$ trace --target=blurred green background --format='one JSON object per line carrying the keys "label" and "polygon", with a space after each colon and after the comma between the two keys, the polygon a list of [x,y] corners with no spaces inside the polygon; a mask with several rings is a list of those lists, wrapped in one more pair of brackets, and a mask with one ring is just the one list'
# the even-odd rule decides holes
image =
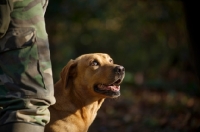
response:
{"label": "blurred green background", "polygon": [[185,18],[184,10],[182,2],[178,0],[146,0],[78,0],[50,0],[45,17],[47,30],[49,37],[52,63],[53,67],[54,80],[57,81],[61,70],[70,59],[74,59],[82,54],[88,53],[101,52],[110,54],[115,63],[123,65],[126,70],[126,76],[121,87],[122,95],[117,99],[107,99],[99,111],[96,119],[90,128],[89,132],[183,132],[194,132],[199,130],[200,126],[200,107],[199,100],[200,90],[198,85],[196,76],[193,69],[189,48],[189,41]]}

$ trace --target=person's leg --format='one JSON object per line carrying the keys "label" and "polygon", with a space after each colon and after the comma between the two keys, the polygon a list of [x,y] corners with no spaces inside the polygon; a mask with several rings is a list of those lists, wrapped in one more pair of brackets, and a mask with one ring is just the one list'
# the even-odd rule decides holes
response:
{"label": "person's leg", "polygon": [[0,127],[0,130],[3,132],[44,132],[44,127],[39,125],[36,125],[28,123],[18,123],[20,122],[16,123],[18,122],[14,123],[6,124]]}
{"label": "person's leg", "polygon": [[50,115],[48,109],[49,106],[55,103],[55,99],[53,94],[53,83],[51,65],[49,47],[48,39],[46,34],[44,18],[44,13],[46,8],[47,2],[46,0],[15,0],[13,10],[10,15],[11,15],[11,22],[8,30],[4,37],[0,41],[0,130],[6,130],[9,132],[27,132],[27,128],[31,132],[30,128],[33,128],[34,131],[41,132],[44,130],[44,126],[48,123],[50,119]]}

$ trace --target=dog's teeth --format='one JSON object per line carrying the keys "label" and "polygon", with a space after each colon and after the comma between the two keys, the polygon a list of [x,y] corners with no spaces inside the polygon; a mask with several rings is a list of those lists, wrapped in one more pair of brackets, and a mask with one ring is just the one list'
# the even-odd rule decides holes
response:
{"label": "dog's teeth", "polygon": [[99,84],[98,87],[102,89],[104,88],[104,85],[103,84]]}

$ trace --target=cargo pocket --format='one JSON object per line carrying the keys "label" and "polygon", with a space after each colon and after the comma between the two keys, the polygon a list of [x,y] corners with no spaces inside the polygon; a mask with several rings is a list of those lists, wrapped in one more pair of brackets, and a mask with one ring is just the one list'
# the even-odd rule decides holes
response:
{"label": "cargo pocket", "polygon": [[2,38],[6,32],[8,28],[10,21],[10,13],[12,12],[13,8],[13,0],[0,0],[0,38]]}
{"label": "cargo pocket", "polygon": [[[29,27],[27,28],[16,28],[8,31],[6,35],[6,36],[1,39],[0,40],[0,66],[4,73],[4,74],[0,76],[1,81],[3,81],[4,85],[9,92],[10,95],[14,96],[25,97],[29,98],[30,97],[35,97],[42,96],[37,94],[42,93],[44,94],[44,87],[45,87],[42,74],[41,73],[39,63],[39,57],[37,44],[36,33],[34,28]],[[43,89],[43,91],[40,90]]]}

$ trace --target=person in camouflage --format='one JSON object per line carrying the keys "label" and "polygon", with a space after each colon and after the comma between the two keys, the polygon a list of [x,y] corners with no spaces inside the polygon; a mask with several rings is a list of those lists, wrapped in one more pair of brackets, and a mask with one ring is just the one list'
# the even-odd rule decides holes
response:
{"label": "person in camouflage", "polygon": [[51,64],[49,47],[48,38],[45,27],[44,15],[48,2],[47,0],[0,0],[0,69],[0,132],[44,132],[44,126],[49,122],[50,118],[50,114],[48,108],[51,105],[55,103],[52,74]]}

